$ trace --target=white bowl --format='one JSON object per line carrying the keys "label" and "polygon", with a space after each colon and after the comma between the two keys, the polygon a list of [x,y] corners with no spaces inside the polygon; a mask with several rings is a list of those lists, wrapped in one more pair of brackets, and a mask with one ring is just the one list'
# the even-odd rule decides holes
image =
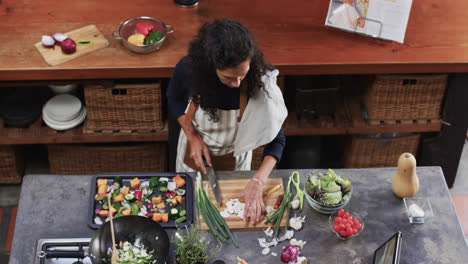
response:
{"label": "white bowl", "polygon": [[48,85],[48,86],[53,92],[57,94],[68,93],[73,92],[74,90],[78,88],[78,84],[68,84],[64,85]]}

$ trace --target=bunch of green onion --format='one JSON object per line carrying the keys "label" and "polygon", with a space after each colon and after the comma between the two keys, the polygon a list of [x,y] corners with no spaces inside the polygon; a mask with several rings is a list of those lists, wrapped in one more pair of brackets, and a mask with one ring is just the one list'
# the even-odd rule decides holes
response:
{"label": "bunch of green onion", "polygon": [[219,241],[224,242],[230,238],[233,242],[237,249],[239,247],[236,240],[232,234],[229,228],[221,215],[216,207],[211,201],[209,197],[203,189],[202,186],[201,176],[198,171],[197,182],[196,199],[196,203],[198,215],[198,219],[200,219],[199,215],[201,214],[206,224],[210,230],[215,236]]}
{"label": "bunch of green onion", "polygon": [[286,232],[288,227],[289,221],[289,217],[291,208],[290,197],[291,199],[290,186],[291,180],[291,176],[290,176],[286,190],[283,201],[276,211],[271,214],[267,219],[264,224],[270,224],[270,223],[275,225],[274,238],[277,238],[278,236],[280,225],[283,217],[284,211],[287,211],[287,213],[285,230]]}

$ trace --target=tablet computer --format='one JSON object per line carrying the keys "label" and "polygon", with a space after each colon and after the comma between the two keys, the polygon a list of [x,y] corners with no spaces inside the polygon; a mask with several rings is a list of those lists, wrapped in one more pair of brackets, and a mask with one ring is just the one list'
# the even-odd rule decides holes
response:
{"label": "tablet computer", "polygon": [[375,250],[374,255],[373,263],[376,264],[398,264],[400,256],[401,246],[402,235],[400,231],[394,234],[394,235],[378,248]]}

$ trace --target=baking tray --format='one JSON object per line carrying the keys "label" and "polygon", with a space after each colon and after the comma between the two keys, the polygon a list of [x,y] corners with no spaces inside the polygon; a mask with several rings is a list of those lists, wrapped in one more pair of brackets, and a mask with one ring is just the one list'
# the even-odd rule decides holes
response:
{"label": "baking tray", "polygon": [[[122,184],[125,186],[130,186],[130,181],[136,177],[143,183],[153,177],[166,177],[170,179],[174,177],[178,174],[180,177],[184,178],[186,182],[185,187],[186,192],[185,192],[183,201],[182,206],[185,206],[187,213],[187,220],[184,222],[176,224],[172,219],[168,223],[160,222],[159,224],[163,227],[182,227],[188,225],[193,222],[194,195],[194,186],[192,178],[186,173],[133,173],[117,174],[113,173],[111,174],[100,174],[96,175],[92,178],[89,201],[88,214],[88,225],[92,228],[99,228],[101,225],[94,223],[96,204],[95,196],[97,193],[97,179],[108,179],[108,185],[112,185],[114,178],[118,176],[122,178]],[[105,218],[102,218],[102,219],[105,224]],[[156,194],[160,194],[159,190]]]}

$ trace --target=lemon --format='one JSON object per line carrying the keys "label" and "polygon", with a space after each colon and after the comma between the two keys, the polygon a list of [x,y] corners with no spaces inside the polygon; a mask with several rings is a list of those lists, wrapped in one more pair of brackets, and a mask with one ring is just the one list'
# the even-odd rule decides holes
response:
{"label": "lemon", "polygon": [[130,43],[136,45],[144,45],[144,43],[145,35],[141,34],[133,34],[126,40]]}

